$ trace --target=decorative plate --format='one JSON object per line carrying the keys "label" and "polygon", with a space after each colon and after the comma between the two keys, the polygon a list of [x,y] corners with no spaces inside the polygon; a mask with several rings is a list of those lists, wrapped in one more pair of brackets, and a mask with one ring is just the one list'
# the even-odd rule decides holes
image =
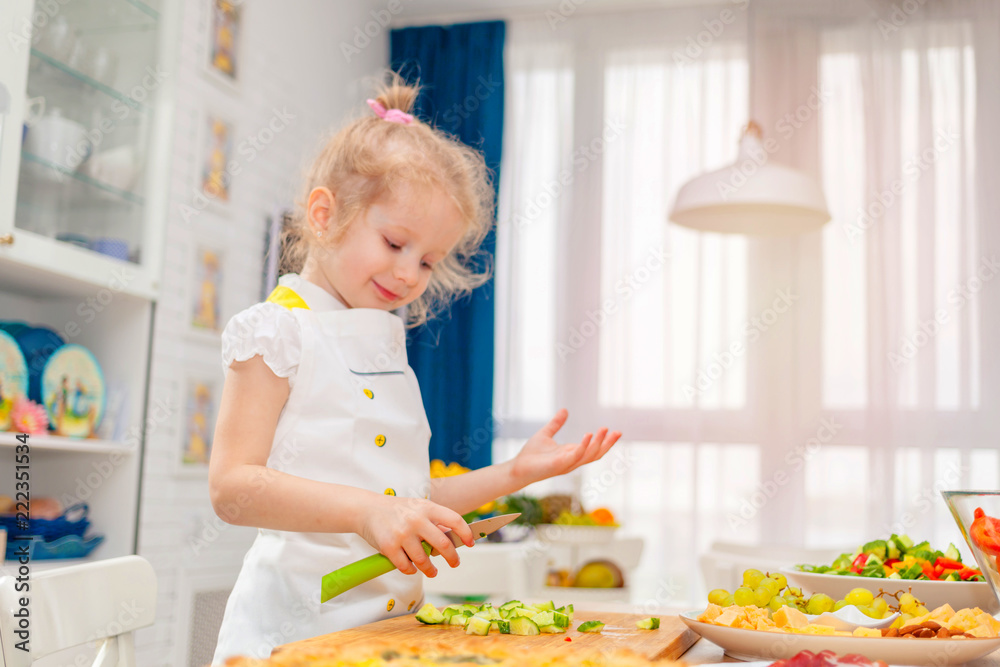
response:
{"label": "decorative plate", "polygon": [[722,626],[695,620],[704,610],[695,610],[682,613],[679,618],[699,635],[723,648],[727,655],[742,660],[772,660],[790,658],[804,649],[817,653],[823,650],[831,650],[838,655],[859,654],[871,660],[881,660],[894,665],[924,665],[937,667],[962,664],[985,656],[1000,648],[1000,638],[950,639],[915,639],[812,635],[770,632]]}
{"label": "decorative plate", "polygon": [[106,405],[106,390],[103,374],[97,361],[87,348],[74,344],[67,344],[57,350],[48,360],[42,376],[42,390],[46,409],[57,434],[66,436],[82,438],[91,436],[103,416]]}
{"label": "decorative plate", "polygon": [[28,388],[28,377],[26,361],[15,339],[4,331],[0,331],[0,431],[8,430],[11,425],[11,409],[16,398],[27,396]]}
{"label": "decorative plate", "polygon": [[26,327],[13,335],[19,346],[27,364],[28,376],[28,398],[38,403],[42,403],[42,374],[48,360],[54,352],[66,343],[54,330],[44,327]]}

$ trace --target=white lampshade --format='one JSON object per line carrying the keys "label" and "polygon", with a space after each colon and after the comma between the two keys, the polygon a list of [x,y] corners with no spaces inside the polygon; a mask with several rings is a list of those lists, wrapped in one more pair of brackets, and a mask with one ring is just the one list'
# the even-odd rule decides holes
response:
{"label": "white lampshade", "polygon": [[830,220],[824,195],[818,184],[809,176],[794,169],[772,163],[763,143],[759,126],[751,121],[740,141],[739,157],[735,163],[724,168],[695,177],[680,188],[669,219],[677,224],[702,231],[756,235],[787,235],[814,231]]}

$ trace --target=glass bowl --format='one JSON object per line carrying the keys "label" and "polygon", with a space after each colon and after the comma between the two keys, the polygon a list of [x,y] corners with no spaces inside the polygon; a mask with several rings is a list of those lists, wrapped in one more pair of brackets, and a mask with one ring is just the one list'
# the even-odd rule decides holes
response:
{"label": "glass bowl", "polygon": [[[946,503],[988,584],[996,597],[1000,602],[1000,570],[998,570],[998,557],[1000,557],[1000,491],[941,491]],[[980,508],[984,515],[983,519],[976,523],[976,512]],[[995,524],[990,522],[990,518],[996,518]]]}

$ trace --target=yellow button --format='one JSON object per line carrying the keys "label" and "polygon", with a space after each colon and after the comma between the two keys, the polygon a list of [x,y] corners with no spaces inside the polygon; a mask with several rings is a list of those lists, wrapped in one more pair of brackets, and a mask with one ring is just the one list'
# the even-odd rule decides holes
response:
{"label": "yellow button", "polygon": [[386,442],[386,437],[381,434],[375,437],[375,444],[379,447],[380,447],[384,446]]}
{"label": "yellow button", "polygon": [[365,388],[363,392],[369,399],[373,399],[374,397],[372,390]]}
{"label": "yellow button", "polygon": [[387,604],[387,611],[391,611],[393,609],[394,605],[395,604],[394,599],[390,599],[388,603]]}
{"label": "yellow button", "polygon": [[414,600],[410,602],[407,608],[407,611],[411,611],[412,609],[415,605],[416,601]]}
{"label": "yellow button", "polygon": [[384,495],[392,496],[396,496],[396,492],[392,488],[388,488],[384,491]]}

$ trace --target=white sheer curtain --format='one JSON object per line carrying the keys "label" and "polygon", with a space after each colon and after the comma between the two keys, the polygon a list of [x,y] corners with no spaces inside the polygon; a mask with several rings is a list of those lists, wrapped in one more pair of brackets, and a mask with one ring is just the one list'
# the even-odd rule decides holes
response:
{"label": "white sheer curtain", "polygon": [[[1000,335],[999,241],[996,218],[1000,109],[1000,18],[994,2],[941,2],[912,14],[893,15],[895,5],[761,2],[755,5],[751,31],[745,2],[682,10],[575,16],[564,22],[513,20],[508,26],[507,108],[497,261],[498,300],[497,407],[502,424],[494,458],[502,460],[558,406],[570,408],[569,438],[603,422],[626,433],[612,460],[546,487],[579,491],[589,506],[607,505],[620,514],[626,530],[648,539],[635,590],[669,589],[674,602],[701,596],[695,555],[714,540],[848,547],[898,528],[940,542],[961,540],[937,495],[938,489],[1000,485],[1000,356],[988,343]],[[694,233],[665,222],[677,188],[691,176],[734,160],[739,131],[752,114],[779,148],[769,158],[813,172],[822,181],[834,220],[820,233],[784,240]]]}

